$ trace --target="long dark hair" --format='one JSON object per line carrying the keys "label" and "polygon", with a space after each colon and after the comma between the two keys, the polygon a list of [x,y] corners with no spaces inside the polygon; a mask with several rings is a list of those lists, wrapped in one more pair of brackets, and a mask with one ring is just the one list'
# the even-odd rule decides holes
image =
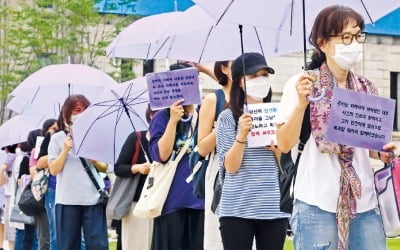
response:
{"label": "long dark hair", "polygon": [[[233,77],[230,93],[230,99],[229,106],[231,110],[237,127],[239,117],[243,114],[243,108],[246,96],[243,90],[240,86],[242,75],[239,76],[234,78]],[[267,96],[263,98],[263,102],[266,103],[271,102],[272,96],[272,90],[270,86],[270,88]]]}
{"label": "long dark hair", "polygon": [[320,50],[320,46],[321,42],[329,40],[331,36],[335,36],[341,33],[344,28],[349,22],[351,20],[355,20],[358,26],[362,31],[365,25],[362,16],[358,13],[352,9],[344,6],[335,5],[326,8],[321,11],[316,18],[311,32],[309,37],[309,41],[315,48],[315,49],[311,58],[313,60],[307,65],[307,69],[312,69],[319,68],[326,60],[326,55]]}
{"label": "long dark hair", "polygon": [[216,61],[214,65],[214,74],[217,79],[219,84],[223,86],[226,86],[229,80],[227,75],[222,72],[222,66],[227,67],[229,66],[229,62],[231,61]]}

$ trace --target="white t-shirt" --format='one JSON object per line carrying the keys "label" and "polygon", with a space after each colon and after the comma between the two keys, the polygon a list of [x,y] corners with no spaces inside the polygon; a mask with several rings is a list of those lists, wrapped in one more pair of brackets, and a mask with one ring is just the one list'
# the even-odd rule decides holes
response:
{"label": "white t-shirt", "polygon": [[[99,196],[99,194],[87,173],[80,160],[71,149],[68,153],[63,168],[57,175],[56,193],[55,202],[56,204],[71,205],[83,205],[85,206],[97,204]],[[50,163],[57,158],[63,148],[66,135],[64,131],[61,131],[54,134],[51,138],[48,149],[48,159]],[[90,169],[97,182],[101,188],[104,188],[104,181],[100,179],[99,175],[93,166],[88,162],[87,162]]]}
{"label": "white t-shirt", "polygon": [[[336,154],[321,153],[317,147],[315,140],[311,134],[310,138],[307,142],[300,158],[294,190],[294,197],[308,204],[317,206],[321,209],[329,212],[336,213],[340,187],[340,178],[341,168]],[[373,172],[369,159],[369,151],[366,149],[356,148],[354,152],[353,166],[361,181],[362,189],[362,195],[360,200],[356,199],[358,213],[370,210],[377,206],[377,201],[374,189]],[[301,74],[298,74],[289,79],[284,88],[283,94],[280,106],[277,113],[275,121],[276,124],[283,124],[288,120],[298,103],[298,98],[295,85]],[[297,155],[297,144],[291,149],[292,159],[296,159]]]}

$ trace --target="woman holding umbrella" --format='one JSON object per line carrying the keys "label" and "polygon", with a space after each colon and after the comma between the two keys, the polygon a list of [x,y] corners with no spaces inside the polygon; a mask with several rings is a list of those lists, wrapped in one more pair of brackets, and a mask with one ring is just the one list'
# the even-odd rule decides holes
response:
{"label": "woman holding umbrella", "polygon": [[[83,163],[80,158],[76,156],[72,147],[73,143],[72,141],[73,133],[71,126],[78,117],[90,104],[88,100],[82,95],[71,95],[65,102],[61,111],[63,123],[61,123],[61,131],[57,132],[51,137],[48,149],[48,155],[49,167],[51,174],[57,176],[56,193],[55,201],[56,205],[56,226],[58,250],[73,250],[80,249],[81,245],[81,228],[84,235],[87,250],[108,250],[108,240],[105,210],[102,204],[98,204],[99,197],[99,193],[95,186],[94,181],[102,188],[104,188],[104,183],[99,176],[97,171],[106,171],[108,165],[96,161],[83,159],[88,164],[89,172],[85,170]],[[89,175],[91,171],[93,180]]]}
{"label": "woman holding umbrella", "polygon": [[[114,171],[116,175],[122,178],[133,178],[139,175],[139,179],[134,196],[132,199],[132,204],[127,214],[122,218],[121,239],[122,250],[136,250],[149,249],[151,248],[153,225],[153,220],[137,217],[133,215],[133,211],[139,198],[150,169],[151,162],[146,162],[149,155],[148,144],[150,137],[149,131],[133,131],[126,139],[114,167]],[[149,105],[146,111],[146,117],[148,124],[156,112],[151,110]]]}
{"label": "woman holding umbrella", "polygon": [[[296,146],[300,134],[302,121],[306,108],[310,105],[311,136],[305,145],[298,167],[294,191],[294,206],[291,221],[291,225],[294,232],[294,244],[296,249],[352,249],[370,249],[381,250],[386,249],[382,222],[377,207],[377,199],[374,192],[373,172],[368,158],[378,159],[386,163],[390,162],[392,153],[396,148],[392,142],[382,148],[381,152],[333,143],[326,140],[327,121],[331,108],[333,86],[337,87],[377,95],[377,87],[366,78],[356,74],[351,70],[360,61],[362,53],[362,44],[365,40],[364,27],[364,21],[360,14],[350,8],[342,6],[332,6],[324,9],[317,16],[309,39],[316,49],[312,57],[312,61],[308,66],[310,74],[302,74],[292,77],[285,86],[280,107],[276,119],[278,126],[278,145],[280,150],[287,152]],[[314,87],[325,88],[325,96],[320,102],[309,102],[307,97],[312,94]]]}
{"label": "woman holding umbrella", "polygon": [[224,181],[218,214],[220,222],[220,229],[224,250],[233,250],[237,249],[246,250],[252,249],[253,240],[255,237],[257,249],[261,250],[274,249],[282,249],[286,234],[288,214],[281,212],[279,208],[279,197],[278,170],[274,156],[275,146],[265,147],[248,147],[247,136],[253,126],[251,115],[244,111],[244,103],[255,104],[271,101],[272,93],[268,78],[269,74],[274,74],[274,70],[268,66],[264,56],[258,53],[245,53],[233,61],[231,68],[232,76],[232,84],[230,92],[230,107],[219,115],[217,124],[216,139],[216,145],[220,168],[219,176]]}

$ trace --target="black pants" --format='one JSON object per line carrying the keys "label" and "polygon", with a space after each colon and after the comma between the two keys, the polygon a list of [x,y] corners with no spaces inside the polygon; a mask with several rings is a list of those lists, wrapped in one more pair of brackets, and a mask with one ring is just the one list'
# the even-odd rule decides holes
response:
{"label": "black pants", "polygon": [[22,245],[22,250],[31,250],[33,245],[35,234],[35,227],[34,225],[24,224],[24,235]]}
{"label": "black pants", "polygon": [[154,223],[152,245],[152,250],[203,250],[204,222],[204,210],[187,209],[183,209],[166,215],[163,215],[154,219]]}
{"label": "black pants", "polygon": [[288,224],[286,219],[264,220],[250,219],[246,219],[235,217],[222,217],[220,220],[220,229],[224,250],[252,250],[253,239],[255,236],[256,242],[257,250],[282,250],[283,248]]}

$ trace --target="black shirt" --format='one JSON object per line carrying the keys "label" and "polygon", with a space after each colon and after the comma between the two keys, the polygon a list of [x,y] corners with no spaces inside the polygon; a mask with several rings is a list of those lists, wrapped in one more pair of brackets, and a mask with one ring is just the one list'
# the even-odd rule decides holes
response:
{"label": "black shirt", "polygon": [[[117,161],[114,167],[114,171],[116,176],[124,178],[131,178],[135,176],[131,171],[132,160],[135,150],[137,139],[136,133],[132,132],[127,138],[122,148]],[[138,185],[133,201],[138,201],[144,184],[147,176],[139,173],[140,177]],[[149,152],[148,147],[148,142],[146,138],[146,131],[141,131],[141,142],[146,153],[150,161],[151,161]],[[137,164],[145,163],[146,161],[142,148],[139,148],[139,152],[138,159],[136,163]]]}

